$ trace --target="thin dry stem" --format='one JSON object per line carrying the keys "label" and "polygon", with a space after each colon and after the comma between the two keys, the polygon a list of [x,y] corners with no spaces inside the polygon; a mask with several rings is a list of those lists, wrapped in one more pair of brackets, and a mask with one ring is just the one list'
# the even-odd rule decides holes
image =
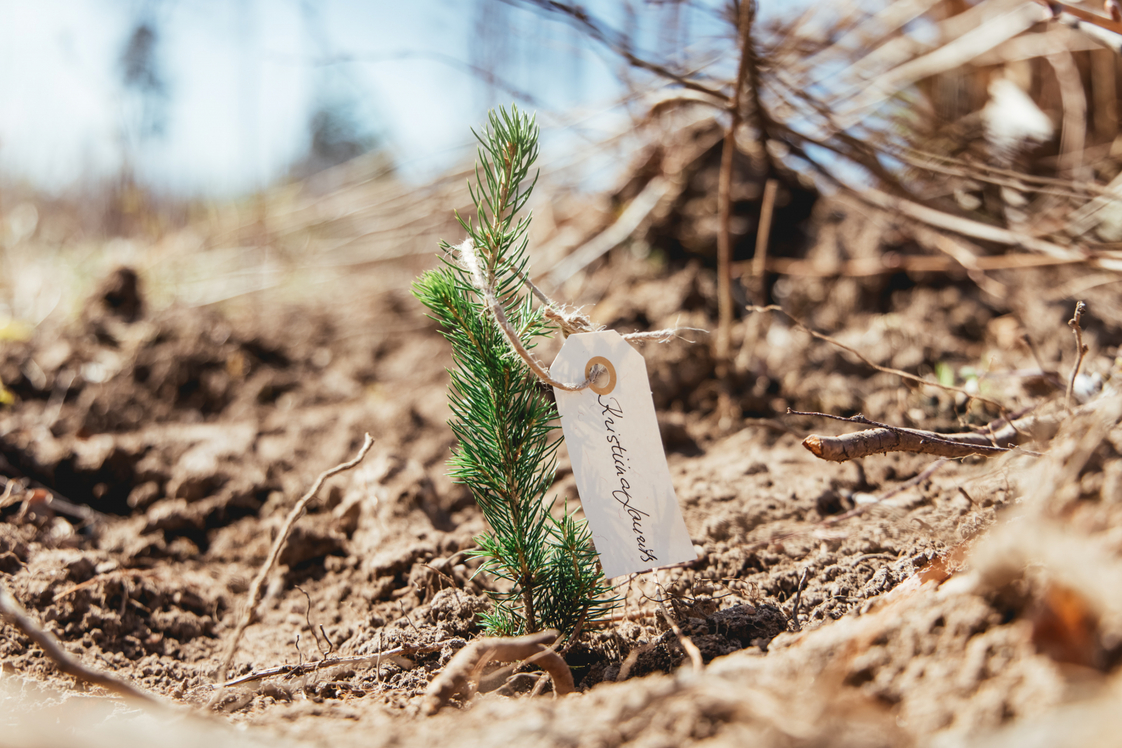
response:
{"label": "thin dry stem", "polygon": [[266,581],[284,549],[295,523],[303,513],[307,505],[311,501],[328,478],[357,466],[363,460],[373,444],[373,439],[369,434],[365,434],[364,442],[355,458],[321,473],[312,486],[297,502],[287,516],[265,562],[259,570],[250,587],[247,602],[242,617],[232,637],[225,657],[218,673],[219,680],[224,681],[245,630],[256,621],[256,612],[264,593]]}
{"label": "thin dry stem", "polygon": [[740,100],[748,75],[751,52],[750,46],[752,14],[752,3],[745,2],[740,4],[740,12],[738,21],[740,56],[739,68],[734,90],[729,102],[731,120],[723,142],[718,185],[719,228],[717,253],[718,267],[718,328],[715,350],[718,367],[722,376],[727,373],[733,309],[731,286],[731,217],[732,169],[736,146],[736,132],[741,122]]}
{"label": "thin dry stem", "polygon": [[1086,304],[1082,301],[1078,301],[1072,319],[1068,321],[1076,340],[1076,350],[1077,356],[1069,380],[1065,400],[1065,407],[1070,410],[1075,382],[1082,365],[1085,356],[1088,351],[1088,346],[1083,343],[1081,324],[1081,318],[1086,309]]}
{"label": "thin dry stem", "polygon": [[0,585],[0,618],[20,631],[36,643],[61,671],[88,685],[98,686],[118,695],[151,703],[161,703],[157,697],[131,684],[112,675],[85,666],[66,651],[56,637],[42,628],[26,612],[4,585]]}
{"label": "thin dry stem", "polygon": [[809,567],[804,567],[799,580],[792,607],[792,611],[789,620],[795,631],[802,630],[798,620],[799,611],[801,603],[801,596],[806,584],[809,573]]}
{"label": "thin dry stem", "polygon": [[761,206],[761,211],[756,240],[755,253],[751,262],[752,281],[754,294],[758,303],[762,304],[766,303],[766,277],[769,239],[778,185],[777,179],[769,179],[765,185]]}
{"label": "thin dry stem", "polygon": [[341,665],[353,666],[374,663],[380,671],[381,657],[408,656],[441,650],[446,642],[438,642],[430,645],[406,645],[383,651],[379,645],[379,652],[370,655],[350,656],[327,656],[320,660],[292,665],[287,664],[255,671],[219,684],[217,689],[265,679],[276,676],[294,677]]}
{"label": "thin dry stem", "polygon": [[704,668],[703,658],[699,649],[689,636],[684,634],[673,617],[666,608],[663,599],[663,591],[661,586],[656,583],[659,590],[659,597],[656,601],[660,612],[677,637],[680,645],[689,658],[694,672],[701,672]]}
{"label": "thin dry stem", "polygon": [[858,351],[832,337],[814,330],[777,305],[769,305],[764,307],[756,306],[747,307],[749,311],[758,312],[776,311],[784,315],[799,328],[816,338],[847,351],[859,358],[863,363],[880,372],[892,374],[908,381],[962,394],[971,399],[991,405],[1003,413],[1007,413],[1008,409],[998,402],[960,388],[925,379],[891,367],[885,367],[873,362]]}

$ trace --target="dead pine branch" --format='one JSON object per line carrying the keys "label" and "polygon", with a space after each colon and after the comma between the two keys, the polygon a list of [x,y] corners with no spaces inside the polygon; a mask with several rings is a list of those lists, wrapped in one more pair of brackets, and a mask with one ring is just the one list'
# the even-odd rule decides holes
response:
{"label": "dead pine branch", "polygon": [[1081,325],[1081,318],[1087,307],[1083,301],[1078,301],[1072,319],[1067,322],[1072,330],[1076,341],[1076,359],[1069,380],[1065,400],[1065,407],[1070,411],[1075,382],[1082,365],[1085,356],[1088,351],[1088,347],[1083,341]]}
{"label": "dead pine branch", "polygon": [[251,584],[243,614],[231,638],[226,655],[217,674],[219,682],[224,682],[235,655],[241,638],[246,629],[256,621],[258,607],[263,596],[267,579],[287,544],[288,539],[296,522],[327,479],[337,474],[354,468],[363,460],[373,444],[373,439],[367,432],[363,444],[358,453],[352,460],[340,464],[320,474],[310,489],[296,503],[287,516],[265,562],[259,570]]}
{"label": "dead pine branch", "polygon": [[1008,452],[1021,443],[1030,439],[1050,438],[1059,427],[1059,418],[1054,416],[1034,416],[1007,422],[999,428],[974,432],[946,434],[894,426],[873,421],[861,415],[846,417],[816,412],[793,411],[789,409],[787,414],[819,417],[871,426],[875,428],[838,436],[810,435],[804,439],[803,446],[815,456],[827,461],[842,462],[871,455],[892,452],[908,452],[928,454],[946,458],[956,458],[974,455],[993,455]]}
{"label": "dead pine branch", "polygon": [[0,585],[0,618],[21,632],[37,644],[62,672],[85,684],[101,687],[112,693],[128,698],[151,703],[161,703],[158,698],[126,681],[104,672],[92,669],[84,665],[67,652],[57,638],[43,628],[30,617],[5,586]]}
{"label": "dead pine branch", "polygon": [[463,648],[450,660],[444,671],[431,682],[426,692],[422,709],[426,715],[435,714],[457,695],[469,693],[471,680],[491,661],[508,662],[522,661],[538,665],[550,675],[554,684],[554,693],[559,696],[571,693],[575,690],[572,674],[564,660],[549,646],[561,636],[558,631],[550,629],[532,634],[510,638],[485,638],[474,641]]}

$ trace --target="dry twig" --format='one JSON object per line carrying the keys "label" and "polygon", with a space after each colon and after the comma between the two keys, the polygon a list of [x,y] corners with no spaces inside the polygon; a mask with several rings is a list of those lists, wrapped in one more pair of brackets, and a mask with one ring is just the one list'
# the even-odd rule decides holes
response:
{"label": "dry twig", "polygon": [[426,692],[423,708],[424,713],[431,715],[436,713],[455,696],[465,692],[473,675],[481,670],[490,661],[512,662],[521,660],[538,665],[550,675],[554,684],[554,693],[559,696],[571,693],[575,690],[572,674],[565,662],[549,645],[557,640],[560,635],[557,630],[546,630],[537,633],[511,638],[486,638],[477,640],[464,647],[452,658],[442,673],[431,682]]}
{"label": "dry twig", "polygon": [[766,303],[766,277],[768,254],[768,245],[778,185],[777,179],[769,179],[765,185],[761,206],[761,211],[757,233],[755,251],[751,264],[751,281],[753,285],[753,293],[758,303],[762,304]]}
{"label": "dry twig", "polygon": [[320,474],[310,489],[297,502],[287,516],[265,562],[259,570],[250,587],[245,609],[232,637],[225,657],[218,673],[219,680],[224,681],[245,630],[256,620],[256,612],[264,593],[266,580],[287,544],[288,539],[295,523],[326,480],[334,475],[354,468],[363,460],[373,444],[373,438],[367,433],[363,444],[355,458],[334,467]]}
{"label": "dry twig", "polygon": [[848,422],[874,426],[874,428],[839,436],[810,435],[804,439],[803,446],[820,459],[841,462],[874,454],[893,452],[906,452],[921,453],[948,458],[958,458],[976,454],[991,455],[1009,451],[1018,444],[1031,440],[1047,440],[1059,429],[1060,419],[1058,415],[1029,416],[1009,422],[1004,419],[980,431],[946,434],[894,426],[869,420],[863,416],[844,417],[822,413],[787,410],[789,414],[823,417]]}
{"label": "dry twig", "polygon": [[809,573],[809,566],[804,568],[800,576],[794,599],[789,621],[793,625],[795,632],[799,631],[801,627],[798,620],[799,610],[801,603],[801,596],[806,584]]}
{"label": "dry twig", "polygon": [[275,676],[296,677],[340,665],[358,665],[374,663],[379,670],[382,657],[408,656],[441,650],[447,642],[443,641],[428,645],[406,645],[383,651],[380,647],[377,653],[370,655],[325,657],[321,660],[305,662],[293,665],[287,664],[255,671],[218,684],[216,688],[223,688],[260,680]]}
{"label": "dry twig", "polygon": [[742,120],[740,104],[751,61],[751,31],[753,10],[752,3],[745,2],[740,4],[740,11],[738,20],[740,59],[734,91],[729,101],[730,123],[723,142],[718,185],[718,197],[719,223],[717,255],[718,265],[718,333],[716,337],[716,358],[722,374],[727,373],[733,306],[731,288],[731,209],[732,173],[734,156],[736,152],[736,133]]}
{"label": "dry twig", "polygon": [[1082,331],[1080,323],[1082,315],[1086,310],[1086,304],[1082,301],[1078,301],[1072,319],[1067,322],[1075,337],[1077,357],[1070,376],[1065,399],[1065,407],[1070,409],[1075,382],[1085,356],[1088,351],[1088,346],[1083,343]]}
{"label": "dry twig", "polygon": [[658,607],[662,615],[677,637],[680,645],[689,657],[694,672],[701,672],[704,668],[704,664],[700,650],[690,637],[684,634],[664,604],[662,586],[658,585],[659,590]]}
{"label": "dry twig", "polygon": [[89,668],[81,663],[67,652],[57,638],[42,628],[32,619],[4,586],[0,584],[0,617],[34,641],[55,664],[63,672],[86,684],[97,686],[124,697],[152,703],[161,703],[154,695],[110,674]]}
{"label": "dry twig", "polygon": [[962,235],[1009,246],[1019,246],[1031,251],[1057,259],[1068,260],[1083,260],[1107,269],[1122,270],[1122,262],[1111,258],[1096,258],[1086,253],[1025,234],[953,215],[921,205],[906,199],[894,197],[878,190],[871,189],[854,193],[858,198],[870,204],[888,211],[899,213],[926,224]]}
{"label": "dry twig", "polygon": [[749,306],[748,311],[759,312],[775,311],[784,315],[797,327],[814,337],[851,353],[867,365],[880,372],[892,374],[908,381],[962,394],[971,399],[991,405],[1003,413],[1007,413],[1007,408],[998,402],[961,388],[943,384],[922,378],[895,368],[882,366],[873,362],[858,351],[832,337],[814,330],[777,305],[769,305],[764,307],[756,306]]}

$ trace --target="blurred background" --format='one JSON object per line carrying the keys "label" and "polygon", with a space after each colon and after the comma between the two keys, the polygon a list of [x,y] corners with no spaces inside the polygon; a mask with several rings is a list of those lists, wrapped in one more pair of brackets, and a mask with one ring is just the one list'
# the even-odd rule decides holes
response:
{"label": "blurred background", "polygon": [[[120,263],[139,269],[153,303],[217,304],[276,287],[297,293],[365,268],[401,267],[402,280],[431,258],[437,239],[459,237],[450,212],[471,210],[464,186],[475,154],[471,131],[494,105],[514,103],[536,113],[543,129],[536,266],[558,285],[623,243],[637,256],[715,266],[722,233],[735,262],[753,258],[764,183],[778,181],[772,254],[761,266],[790,277],[791,261],[805,259],[820,222],[810,220],[820,195],[872,187],[1007,228],[1110,243],[1122,238],[1117,210],[1092,200],[1117,174],[1117,54],[1102,27],[1080,21],[1079,12],[1110,23],[1098,4],[1055,16],[1033,0],[928,0],[741,3],[735,0],[619,0],[588,5],[542,0],[419,0],[412,3],[167,0],[78,0],[31,3],[0,1],[0,321],[34,327],[54,312],[65,320],[92,280]],[[735,149],[730,188],[718,201],[722,140],[731,127]],[[774,276],[754,298],[788,298],[783,278]],[[1066,198],[1024,179],[1066,179]],[[1063,212],[1082,205],[1078,225],[1064,225]],[[748,285],[734,282],[738,302],[749,300]],[[581,247],[584,258],[555,269]]]}
{"label": "blurred background", "polygon": [[[187,270],[169,267],[152,242],[174,241],[173,258],[194,247],[270,246],[277,261],[315,254],[304,233],[291,237],[293,201],[371,180],[404,194],[454,175],[458,187],[475,157],[471,128],[484,124],[488,108],[513,102],[536,113],[543,128],[543,162],[570,187],[602,192],[619,179],[635,148],[636,90],[660,84],[649,72],[633,69],[611,47],[623,40],[682,62],[693,45],[704,45],[710,66],[735,72],[735,59],[712,55],[714,41],[730,34],[722,3],[604,3],[602,24],[619,30],[619,39],[597,40],[578,20],[534,2],[429,0],[407,3],[376,2],[146,1],[84,0],[31,3],[0,2],[0,218],[4,271],[0,280],[0,318],[36,324],[83,294],[69,283],[118,263],[147,266],[157,298],[179,298],[184,289],[167,287]],[[187,301],[209,301],[275,282],[271,266],[264,277],[209,294],[187,293]],[[228,258],[217,269],[241,268],[264,258]],[[353,224],[335,231],[369,234],[375,223]],[[43,264],[66,245],[64,267]],[[272,217],[285,223],[286,236],[270,234]],[[199,281],[194,287],[221,285],[216,276]],[[378,200],[360,191],[349,202]],[[362,239],[363,257],[379,254]],[[444,216],[463,204],[441,205]]]}

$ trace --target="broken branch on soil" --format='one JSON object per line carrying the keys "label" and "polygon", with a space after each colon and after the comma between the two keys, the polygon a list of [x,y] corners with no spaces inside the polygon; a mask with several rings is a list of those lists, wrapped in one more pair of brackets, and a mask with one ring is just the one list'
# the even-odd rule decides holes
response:
{"label": "broken branch on soil", "polygon": [[1051,437],[1059,427],[1059,416],[1055,414],[1030,416],[1010,421],[1003,419],[979,431],[946,434],[894,426],[873,421],[861,415],[846,417],[816,412],[795,411],[788,409],[788,414],[819,417],[871,426],[875,428],[838,436],[810,435],[804,439],[803,446],[817,457],[826,461],[842,462],[874,454],[893,452],[908,452],[928,454],[948,458],[958,458],[976,454],[991,455],[1010,451],[1020,443],[1030,440],[1043,440]]}
{"label": "broken branch on soil", "polygon": [[227,652],[218,675],[219,680],[224,681],[244,632],[257,618],[256,612],[264,593],[266,580],[277,562],[286,545],[294,525],[327,479],[337,474],[354,468],[363,460],[373,444],[373,438],[367,432],[363,444],[355,458],[325,471],[319,475],[311,488],[297,502],[287,516],[265,562],[259,570],[250,587],[248,600],[240,622],[234,632]]}
{"label": "broken branch on soil", "polygon": [[962,394],[968,398],[991,405],[1003,413],[1007,413],[1008,409],[999,402],[968,391],[963,388],[942,384],[936,381],[931,381],[895,368],[882,366],[875,363],[855,349],[830,336],[812,329],[801,321],[777,305],[766,306],[748,306],[746,310],[754,312],[763,312],[774,311],[783,314],[797,327],[814,337],[851,353],[867,365],[880,372],[892,374],[901,378],[918,384],[931,386],[948,391]]}
{"label": "broken branch on soil", "polygon": [[1070,409],[1075,382],[1082,365],[1085,356],[1088,351],[1088,346],[1084,344],[1082,336],[1081,321],[1082,314],[1086,311],[1086,304],[1082,301],[1078,301],[1072,319],[1068,321],[1076,340],[1076,349],[1077,357],[1070,376],[1065,399],[1065,407]]}
{"label": "broken branch on soil", "polygon": [[5,586],[0,585],[0,618],[19,630],[37,644],[62,672],[68,674],[84,684],[99,686],[118,695],[151,703],[161,703],[154,695],[110,674],[89,668],[69,654],[55,636],[39,626],[26,612]]}
{"label": "broken branch on soil", "polygon": [[490,661],[510,662],[521,661],[538,665],[550,675],[554,684],[554,693],[559,696],[568,694],[575,690],[572,674],[564,660],[550,646],[561,634],[555,630],[546,630],[532,634],[511,638],[486,638],[477,640],[464,647],[450,660],[444,671],[433,680],[426,691],[423,712],[428,715],[435,714],[455,696],[466,692],[473,674],[478,672]]}

